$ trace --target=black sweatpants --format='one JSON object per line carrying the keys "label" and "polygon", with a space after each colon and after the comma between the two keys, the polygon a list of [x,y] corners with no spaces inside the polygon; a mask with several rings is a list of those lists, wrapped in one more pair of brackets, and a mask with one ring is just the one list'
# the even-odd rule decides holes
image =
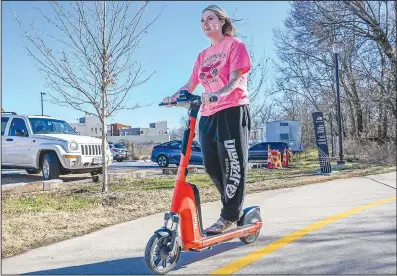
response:
{"label": "black sweatpants", "polygon": [[248,161],[248,142],[251,125],[251,119],[248,105],[232,107],[220,111],[210,116],[201,116],[199,123],[199,137],[202,148],[205,169],[208,174],[220,193],[223,206],[220,215],[225,219],[232,221],[237,221],[242,216]]}

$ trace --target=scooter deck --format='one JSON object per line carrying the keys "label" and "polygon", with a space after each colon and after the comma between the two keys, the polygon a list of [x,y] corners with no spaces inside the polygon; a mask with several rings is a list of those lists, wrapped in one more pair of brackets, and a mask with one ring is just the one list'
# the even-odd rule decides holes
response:
{"label": "scooter deck", "polygon": [[193,243],[193,247],[198,249],[203,248],[210,246],[239,237],[247,236],[256,232],[261,228],[262,224],[261,222],[258,222],[254,224],[249,224],[241,226],[238,226],[228,230],[222,233],[213,234],[211,233],[206,233],[206,236],[202,239]]}
{"label": "scooter deck", "polygon": [[216,233],[206,232],[204,230],[204,232],[207,237],[202,240],[203,241],[210,239],[212,239],[221,236],[227,235],[231,233],[238,232],[241,230],[247,229],[252,227],[254,225],[252,224],[248,224],[250,225],[246,225],[234,227],[224,232],[220,233]]}

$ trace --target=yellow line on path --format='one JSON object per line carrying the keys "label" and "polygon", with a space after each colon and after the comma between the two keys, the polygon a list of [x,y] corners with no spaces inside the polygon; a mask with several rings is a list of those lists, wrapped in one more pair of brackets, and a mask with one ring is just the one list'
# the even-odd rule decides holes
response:
{"label": "yellow line on path", "polygon": [[211,272],[211,274],[231,274],[239,270],[263,257],[285,246],[290,243],[295,241],[314,231],[326,226],[329,224],[346,217],[360,212],[373,207],[396,200],[397,197],[391,197],[375,202],[338,214],[317,222],[313,224],[292,233],[274,242],[235,261],[225,266]]}

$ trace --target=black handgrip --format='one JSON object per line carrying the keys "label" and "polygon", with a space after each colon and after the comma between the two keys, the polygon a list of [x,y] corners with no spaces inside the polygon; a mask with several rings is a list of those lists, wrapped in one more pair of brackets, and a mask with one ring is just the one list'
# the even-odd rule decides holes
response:
{"label": "black handgrip", "polygon": [[189,91],[187,90],[183,90],[179,91],[179,98],[183,98],[184,99],[189,95]]}
{"label": "black handgrip", "polygon": [[210,102],[214,102],[218,101],[218,97],[216,96],[211,96],[209,100]]}
{"label": "black handgrip", "polygon": [[168,103],[161,102],[159,105],[160,106],[165,106],[174,105],[178,103],[175,101]]}
{"label": "black handgrip", "polygon": [[11,138],[7,138],[6,141],[13,141],[13,139]]}

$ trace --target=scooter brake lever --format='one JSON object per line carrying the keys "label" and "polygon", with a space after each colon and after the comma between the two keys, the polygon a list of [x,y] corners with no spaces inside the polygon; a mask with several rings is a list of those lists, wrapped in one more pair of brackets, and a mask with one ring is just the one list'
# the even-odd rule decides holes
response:
{"label": "scooter brake lever", "polygon": [[217,102],[218,101],[218,97],[217,96],[214,96],[210,97],[209,101],[212,102]]}

